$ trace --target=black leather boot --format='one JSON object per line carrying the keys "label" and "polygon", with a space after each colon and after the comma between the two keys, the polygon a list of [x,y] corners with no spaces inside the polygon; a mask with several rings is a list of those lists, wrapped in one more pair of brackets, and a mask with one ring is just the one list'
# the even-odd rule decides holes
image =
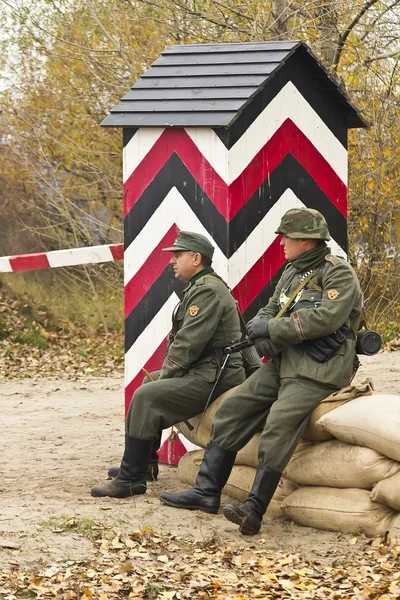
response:
{"label": "black leather boot", "polygon": [[273,496],[281,477],[281,473],[274,469],[266,466],[258,467],[252,488],[248,498],[244,504],[238,505],[229,504],[224,507],[223,514],[228,520],[240,526],[239,529],[243,535],[253,535],[259,532],[264,514]]}
{"label": "black leather boot", "polygon": [[236,456],[236,452],[223,449],[214,445],[209,444],[206,449],[194,487],[182,493],[178,494],[162,493],[160,497],[162,503],[172,507],[193,510],[200,510],[207,513],[216,514],[219,508],[221,492],[227,481],[231,472]]}
{"label": "black leather boot", "polygon": [[148,469],[151,450],[152,450],[153,440],[143,440],[135,438],[126,435],[124,454],[121,463],[118,475],[114,479],[103,485],[98,485],[91,488],[91,495],[95,497],[102,497],[107,496],[117,498],[123,498],[131,496],[144,494],[147,488],[146,479],[146,473]]}
{"label": "black leather boot", "polygon": [[[161,440],[162,432],[160,432],[156,440],[153,441],[153,444],[149,462],[149,467],[146,473],[146,481],[157,481],[159,472],[158,461],[158,456],[157,452],[161,444]],[[107,475],[108,479],[112,479],[118,476],[120,468],[116,466],[109,468]]]}

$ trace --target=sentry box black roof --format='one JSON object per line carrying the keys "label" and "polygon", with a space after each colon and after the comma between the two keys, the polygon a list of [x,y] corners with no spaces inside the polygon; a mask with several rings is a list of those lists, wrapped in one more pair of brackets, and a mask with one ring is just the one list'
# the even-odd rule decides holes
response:
{"label": "sentry box black roof", "polygon": [[366,127],[365,121],[338,84],[334,81],[304,43],[290,41],[273,42],[214,44],[176,45],[168,47],[113,109],[101,125],[107,127],[198,127],[229,128],[261,91],[264,95],[270,84],[273,88],[274,79],[289,71],[288,80],[301,79],[300,86],[294,81],[299,89],[313,85],[328,93],[342,114],[344,126],[348,128]]}

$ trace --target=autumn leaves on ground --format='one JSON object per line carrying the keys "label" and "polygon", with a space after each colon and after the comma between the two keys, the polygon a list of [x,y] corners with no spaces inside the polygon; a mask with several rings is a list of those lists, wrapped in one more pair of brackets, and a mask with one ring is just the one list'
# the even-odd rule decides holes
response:
{"label": "autumn leaves on ground", "polygon": [[[163,490],[178,491],[188,487],[179,481],[175,467],[162,466],[159,481],[150,484],[146,495],[122,500],[92,498],[88,491],[94,483],[104,481],[107,468],[120,460],[123,446],[123,376],[118,371],[102,376],[77,371],[57,372],[51,377],[45,375],[45,362],[31,378],[10,378],[1,382],[2,420],[0,479],[0,599],[33,598],[88,598],[200,599],[207,598],[245,600],[256,598],[396,599],[400,592],[399,547],[384,539],[369,539],[363,535],[350,535],[302,527],[290,521],[266,518],[259,536],[245,539],[223,516],[172,509],[159,503],[159,495]],[[378,393],[399,393],[400,352],[391,352],[363,359],[361,377],[372,376]]]}

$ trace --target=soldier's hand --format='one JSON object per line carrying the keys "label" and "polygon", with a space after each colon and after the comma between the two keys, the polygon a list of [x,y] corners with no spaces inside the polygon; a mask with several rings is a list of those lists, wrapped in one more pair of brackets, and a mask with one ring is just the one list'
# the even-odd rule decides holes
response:
{"label": "soldier's hand", "polygon": [[256,337],[254,340],[254,345],[259,356],[271,359],[278,356],[281,352],[281,348],[273,343],[270,339],[263,337]]}
{"label": "soldier's hand", "polygon": [[262,319],[254,318],[247,323],[246,327],[247,333],[250,339],[259,338],[266,337],[264,338],[269,338],[268,325],[268,321]]}

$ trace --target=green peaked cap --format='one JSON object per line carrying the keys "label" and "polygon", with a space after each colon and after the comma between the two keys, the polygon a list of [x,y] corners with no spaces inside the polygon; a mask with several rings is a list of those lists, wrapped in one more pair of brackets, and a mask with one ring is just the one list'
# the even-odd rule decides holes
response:
{"label": "green peaked cap", "polygon": [[214,247],[206,237],[198,233],[187,231],[180,231],[177,238],[172,246],[167,248],[163,248],[162,251],[166,252],[189,251],[199,253],[203,256],[212,260],[214,252]]}

